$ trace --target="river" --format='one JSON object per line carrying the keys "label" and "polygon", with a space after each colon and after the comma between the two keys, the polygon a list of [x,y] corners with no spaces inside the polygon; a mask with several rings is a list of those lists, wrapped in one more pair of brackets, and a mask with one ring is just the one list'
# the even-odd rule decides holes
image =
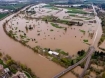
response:
{"label": "river", "polygon": [[[5,20],[0,21],[0,46],[1,52],[5,52],[4,53],[9,55],[15,60],[21,62],[21,63],[26,65],[30,68],[31,68],[33,72],[35,72],[36,75],[41,78],[51,78],[55,75],[64,70],[64,68],[51,61],[50,61],[42,56],[38,54],[36,54],[31,50],[26,47],[25,47],[19,43],[8,37],[3,30],[3,27],[2,26],[6,19],[7,20],[9,19],[15,14],[11,15],[4,19]],[[100,38],[100,36],[102,33],[102,31],[101,26],[97,29],[99,29],[98,32],[97,37],[95,41],[96,41],[95,44],[95,45],[97,49],[97,44]],[[65,77],[63,78],[68,78],[68,76],[70,76],[70,72],[69,75]],[[97,26],[99,25],[98,23]],[[71,46],[73,47],[72,44]],[[82,47],[81,45],[80,47]],[[98,19],[97,20],[98,22]],[[69,47],[68,48],[69,50]]]}
{"label": "river", "polygon": [[6,20],[10,19],[14,14],[9,16],[8,17],[1,21],[0,22],[0,49],[1,49],[0,51],[5,53],[6,54],[10,55],[14,60],[21,62],[21,63],[26,65],[30,68],[31,68],[33,72],[35,72],[36,75],[41,78],[51,78],[56,74],[63,70],[64,68],[60,66],[55,63],[54,63],[43,57],[38,54],[35,54],[32,50],[27,48],[28,47],[25,47],[19,43],[8,37],[5,33],[2,26],[5,21]]}

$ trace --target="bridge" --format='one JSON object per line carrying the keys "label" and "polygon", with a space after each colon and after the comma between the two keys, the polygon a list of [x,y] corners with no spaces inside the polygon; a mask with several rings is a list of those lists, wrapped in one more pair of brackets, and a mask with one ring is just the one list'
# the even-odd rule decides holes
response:
{"label": "bridge", "polygon": [[[90,58],[92,54],[95,50],[96,49],[92,46],[90,47],[89,47],[88,51],[85,57],[81,60],[75,64],[71,66],[70,66],[66,69],[55,76],[52,78],[59,78],[71,70],[76,67],[87,59],[87,63],[85,67],[87,67],[90,60]],[[82,75],[81,74],[81,76],[82,76]]]}
{"label": "bridge", "polygon": [[[93,42],[89,48],[86,55],[83,59],[71,66],[70,66],[66,69],[53,77],[54,78],[59,78],[64,75],[71,70],[76,67],[80,64],[84,62],[86,60],[85,66],[83,71],[79,77],[79,78],[83,78],[84,74],[85,76],[86,70],[87,70],[92,56],[93,52],[95,52],[94,44],[96,40],[96,38],[97,36],[99,25],[95,34],[95,36]],[[99,20],[98,15],[97,17],[97,13],[93,4],[92,5],[95,17],[96,21],[97,20]],[[98,25],[100,23],[97,21]]]}
{"label": "bridge", "polygon": [[[82,78],[85,74],[87,70],[91,59],[92,53],[91,53],[89,57],[88,57],[83,71],[79,77],[80,78]],[[95,50],[94,48],[94,50],[93,53]]]}

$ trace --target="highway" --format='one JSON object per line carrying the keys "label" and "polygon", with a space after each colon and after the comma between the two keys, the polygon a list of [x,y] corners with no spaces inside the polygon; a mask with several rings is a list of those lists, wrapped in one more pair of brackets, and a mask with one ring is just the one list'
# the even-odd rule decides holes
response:
{"label": "highway", "polygon": [[[83,71],[79,77],[79,78],[83,78],[84,74],[85,76],[86,71],[88,68],[88,66],[90,62],[93,52],[95,52],[94,44],[96,40],[98,31],[99,31],[99,26],[98,26],[96,31],[95,34],[93,41],[93,42],[89,48],[89,50],[87,52],[86,56],[81,60],[75,64],[69,67],[55,76],[52,78],[59,78],[71,70],[76,67],[80,64],[86,60],[87,60],[85,66],[84,70]],[[100,20],[98,16],[97,17],[97,13],[93,4],[92,5],[93,9],[96,21],[97,25],[101,24],[100,23]]]}

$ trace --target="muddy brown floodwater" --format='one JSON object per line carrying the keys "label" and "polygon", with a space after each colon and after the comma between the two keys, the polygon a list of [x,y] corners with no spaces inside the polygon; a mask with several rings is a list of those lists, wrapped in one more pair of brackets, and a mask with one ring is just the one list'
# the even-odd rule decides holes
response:
{"label": "muddy brown floodwater", "polygon": [[[95,31],[97,28],[97,24],[93,23],[89,23],[86,21],[85,21],[83,26],[78,26],[68,27],[67,25],[59,24],[59,26],[66,27],[67,27],[67,31],[65,33],[64,29],[58,29],[52,26],[51,25],[50,23],[46,24],[45,22],[41,21],[40,20],[36,22],[36,20],[30,20],[30,21],[23,18],[18,17],[14,17],[16,18],[10,20],[7,27],[7,31],[11,30],[10,28],[9,30],[9,25],[11,25],[10,21],[11,22],[13,23],[12,27],[19,27],[17,28],[25,32],[29,39],[30,38],[34,39],[38,42],[36,43],[32,41],[30,41],[26,44],[28,45],[32,46],[30,47],[41,46],[43,48],[50,48],[55,50],[56,49],[61,49],[67,52],[71,55],[74,55],[78,53],[76,52],[82,49],[88,50],[86,49],[90,46],[84,43],[83,42],[84,39],[87,39],[89,44],[92,44],[93,39],[89,38],[88,33],[89,30]],[[19,43],[8,37],[3,30],[3,28],[2,26],[5,21],[6,20],[11,18],[14,14],[13,14],[0,22],[0,47],[1,51],[5,53],[5,54],[9,54],[13,59],[27,65],[28,67],[32,69],[33,73],[34,71],[38,77],[43,78],[51,78],[55,75],[62,71],[64,68],[51,61],[40,55],[35,53],[31,50],[26,47],[25,47]],[[28,27],[29,25],[33,26],[35,23],[35,28],[27,33],[26,32],[25,28],[26,24]],[[73,74],[69,73],[61,78],[68,78],[73,77],[71,78],[76,78]],[[62,18],[64,17],[59,15],[62,14],[66,16],[64,11],[59,13],[60,14],[55,14],[56,11],[52,10],[55,11],[50,13],[54,14],[53,13],[60,18]],[[80,32],[80,29],[85,31],[86,33],[84,36],[82,32]],[[37,16],[40,16],[40,14],[38,15],[37,13]],[[101,27],[99,31],[101,32]],[[40,36],[37,35],[40,33]],[[99,40],[100,36],[99,37],[97,41]],[[70,18],[74,18],[76,17],[72,17]],[[19,35],[18,32],[17,35]],[[18,21],[18,26],[17,24]],[[68,20],[70,20],[69,18]],[[51,31],[52,30],[54,31]]]}
{"label": "muddy brown floodwater", "polygon": [[[70,26],[72,27],[62,24],[57,24],[62,27],[66,27],[67,29],[66,33],[65,30],[60,28],[53,27],[50,22],[48,24],[43,21],[39,20],[40,21],[32,20],[28,20],[24,18],[24,15],[20,14],[20,15],[10,20],[10,22],[8,24],[7,29],[8,31],[12,29],[8,27],[10,26],[9,25],[13,27],[11,28],[17,27],[19,31],[20,30],[26,33],[27,37],[30,39],[35,39],[36,41],[31,40],[26,44],[28,45],[32,46],[30,47],[41,46],[43,48],[51,48],[53,50],[57,49],[61,49],[66,52],[68,52],[71,56],[77,54],[78,51],[83,49],[86,50],[88,49],[89,45],[85,44],[83,40],[88,40],[88,43],[91,44],[92,44],[93,38],[92,39],[87,35],[89,35],[88,31],[94,31],[98,28],[97,27],[95,23],[90,23],[87,21],[85,21],[83,26]],[[34,24],[36,26],[30,31],[26,32],[25,28],[26,26],[29,27],[31,25],[32,28]],[[17,40],[18,38],[19,40],[19,36],[21,34],[23,34],[19,32],[15,34],[17,34],[18,36]],[[85,35],[79,30],[82,30],[86,32]],[[13,30],[14,32],[18,30]],[[64,15],[66,14],[63,11]],[[18,25],[17,23],[18,21]],[[36,42],[37,40],[37,44]],[[19,17],[20,16],[22,17]],[[52,30],[54,31],[51,31]],[[39,34],[41,35],[38,35]]]}
{"label": "muddy brown floodwater", "polygon": [[0,49],[1,49],[0,51],[6,53],[4,54],[9,54],[13,59],[22,63],[22,64],[26,64],[29,68],[31,68],[33,72],[35,72],[36,75],[41,78],[51,78],[56,74],[63,70],[65,68],[62,68],[62,67],[43,57],[38,54],[36,54],[31,50],[26,47],[25,47],[19,43],[8,37],[3,30],[3,27],[2,26],[4,21],[12,17],[13,15],[10,16],[0,22]]}

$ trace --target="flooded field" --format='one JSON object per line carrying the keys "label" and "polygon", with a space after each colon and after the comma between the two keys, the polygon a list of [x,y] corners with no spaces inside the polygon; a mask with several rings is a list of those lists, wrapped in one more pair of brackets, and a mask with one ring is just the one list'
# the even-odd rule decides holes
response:
{"label": "flooded field", "polygon": [[[87,15],[87,16],[82,17],[81,18],[82,14],[75,14],[75,16],[68,13],[66,13],[64,12],[68,10],[66,9],[59,8],[56,10],[48,8],[40,8],[40,11],[37,5],[36,7],[38,8],[34,9],[36,12],[36,14],[30,15],[28,16],[28,15],[24,13],[24,14],[19,13],[16,17],[11,18],[13,15],[7,18],[1,22],[0,31],[0,45],[1,43],[0,48],[2,49],[1,51],[5,53],[10,55],[12,58],[25,64],[30,68],[41,78],[51,78],[58,73],[64,69],[64,68],[56,64],[51,61],[40,55],[35,53],[31,50],[26,47],[25,47],[19,43],[14,41],[7,36],[6,35],[3,30],[2,25],[5,20],[10,19],[10,20],[7,25],[7,31],[10,32],[14,33],[16,39],[22,41],[22,40],[27,42],[25,43],[33,48],[37,46],[39,46],[43,48],[50,48],[51,50],[60,49],[68,53],[69,53],[70,56],[76,55],[78,51],[83,49],[86,50],[87,50],[90,44],[92,44],[94,36],[94,32],[96,31],[97,27],[96,23],[91,23],[88,21],[93,21],[95,18],[92,16]],[[69,26],[65,24],[57,23],[53,23],[56,24],[61,27],[54,27],[51,23],[53,22],[50,22],[46,23],[45,21],[34,19],[26,19],[27,15],[28,17],[38,18],[46,16],[47,15],[52,15],[57,17],[63,20],[67,20],[71,21],[82,22],[83,24],[82,26],[78,26],[74,25],[73,26]],[[73,74],[69,73],[63,77],[61,78],[67,78],[69,77],[76,78]],[[78,67],[74,70],[81,73],[82,69]],[[90,37],[89,34],[93,33],[93,37]],[[66,30],[66,32],[64,28],[68,28]]]}
{"label": "flooded field", "polygon": [[100,49],[101,48],[105,49],[105,41],[100,45]]}
{"label": "flooded field", "polygon": [[[82,49],[87,50],[87,49],[89,45],[87,45],[84,41],[84,40],[88,40],[88,44],[91,44],[92,42],[92,38],[89,37],[89,32],[94,32],[96,28],[97,28],[95,23],[89,23],[89,20],[85,20],[82,19],[84,18],[79,18],[79,19],[83,20],[83,26],[70,26],[63,24],[58,23],[58,25],[62,27],[66,27],[67,29],[66,33],[65,30],[60,28],[53,27],[51,24],[51,22],[47,23],[45,21],[33,19],[31,21],[31,19],[29,20],[24,18],[25,16],[24,14],[20,14],[16,17],[12,18],[8,24],[7,30],[10,31],[12,27],[13,28],[18,28],[16,29],[17,30],[13,29],[14,33],[15,31],[18,37],[16,38],[19,40],[21,40],[19,36],[24,32],[26,35],[28,39],[30,39],[29,43],[28,41],[27,44],[28,45],[32,46],[30,47],[41,46],[43,48],[49,48],[53,50],[57,49],[61,49],[66,52],[68,52],[71,56],[76,54],[77,52],[78,51]],[[65,15],[65,18],[67,14],[62,11],[60,13],[56,14],[53,13],[54,12],[57,10],[52,10],[52,13],[55,16],[62,19],[63,19]],[[74,20],[77,21],[79,21],[78,18],[77,17],[68,16],[71,18],[67,19],[68,20],[72,20],[76,19],[78,20]],[[44,15],[42,15],[38,13],[37,13],[35,17],[41,17]],[[25,27],[32,27],[32,30],[28,30],[28,32]],[[85,33],[84,35],[82,31],[86,32]],[[18,32],[20,30],[23,32]],[[45,10],[47,9],[45,8],[44,8]],[[44,14],[43,12],[42,14]]]}
{"label": "flooded field", "polygon": [[31,50],[26,47],[25,47],[19,43],[8,37],[5,33],[2,26],[5,21],[13,17],[15,14],[14,14],[10,16],[0,22],[0,52],[2,52],[9,55],[15,60],[21,62],[21,63],[26,65],[30,68],[31,68],[33,72],[35,72],[36,75],[41,78],[51,78],[56,74],[65,69],[63,68],[55,63],[54,63],[43,57],[38,54],[36,54]]}

